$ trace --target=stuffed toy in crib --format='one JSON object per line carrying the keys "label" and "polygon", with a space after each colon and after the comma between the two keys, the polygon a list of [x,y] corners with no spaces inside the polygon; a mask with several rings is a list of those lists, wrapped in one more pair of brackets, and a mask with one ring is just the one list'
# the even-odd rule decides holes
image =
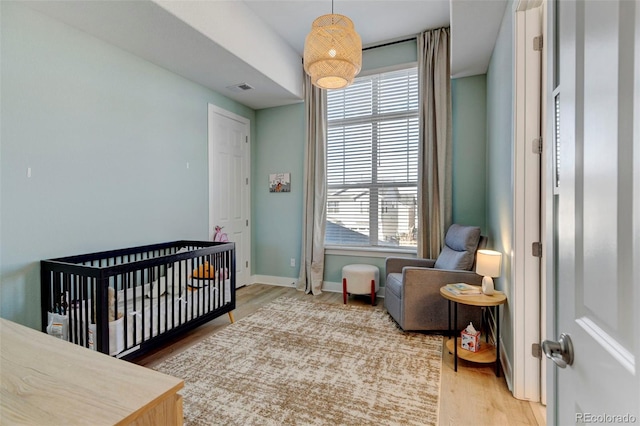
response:
{"label": "stuffed toy in crib", "polygon": [[[189,278],[202,279],[212,279],[217,278],[217,272],[214,267],[210,265],[208,261],[206,261],[201,265],[198,268],[194,269]],[[222,273],[220,279],[228,279],[229,277],[228,268],[222,268]]]}
{"label": "stuffed toy in crib", "polygon": [[[123,317],[123,313],[118,311],[116,316],[115,292],[114,287],[108,287],[108,305],[107,303],[108,309],[108,321],[110,322],[114,321]],[[97,297],[93,297],[93,302],[94,313],[93,322],[94,325],[97,321],[96,320],[97,311],[96,302]]]}

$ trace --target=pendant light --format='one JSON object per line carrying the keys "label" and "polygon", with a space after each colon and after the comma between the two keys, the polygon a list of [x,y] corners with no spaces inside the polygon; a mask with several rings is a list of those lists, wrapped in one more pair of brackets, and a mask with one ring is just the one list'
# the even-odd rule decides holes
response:
{"label": "pendant light", "polygon": [[337,89],[345,87],[352,83],[355,77],[360,71],[362,63],[362,44],[360,36],[356,33],[353,23],[349,18],[343,15],[333,13],[333,0],[332,1],[332,13],[320,16],[313,21],[310,33],[306,36],[304,51],[304,69],[311,78],[312,84],[323,89]]}

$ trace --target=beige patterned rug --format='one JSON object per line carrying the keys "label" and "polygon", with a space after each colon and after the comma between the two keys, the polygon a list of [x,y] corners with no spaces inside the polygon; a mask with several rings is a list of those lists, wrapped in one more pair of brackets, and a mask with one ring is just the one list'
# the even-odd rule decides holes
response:
{"label": "beige patterned rug", "polygon": [[381,308],[308,302],[283,297],[217,332],[190,348],[153,368],[185,380],[183,394],[185,425],[424,425],[437,424],[441,360],[442,337],[402,332]]}

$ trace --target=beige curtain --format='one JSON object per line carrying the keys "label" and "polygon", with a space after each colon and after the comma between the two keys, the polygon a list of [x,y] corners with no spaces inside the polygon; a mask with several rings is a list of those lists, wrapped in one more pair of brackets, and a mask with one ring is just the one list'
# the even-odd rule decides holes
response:
{"label": "beige curtain", "polygon": [[323,280],[324,260],[324,242],[326,223],[326,212],[325,208],[327,196],[326,185],[326,91],[319,89],[311,84],[310,77],[305,74],[305,104],[307,136],[305,154],[304,177],[302,240],[300,275],[296,286],[298,290],[315,295],[321,294]]}
{"label": "beige curtain", "polygon": [[449,28],[441,28],[424,32],[418,36],[418,59],[420,92],[421,100],[420,105],[419,190],[418,215],[419,219],[418,252],[419,257],[436,259],[443,244],[445,232],[452,220],[451,206],[452,194],[452,153],[451,142],[452,136],[451,109]]}

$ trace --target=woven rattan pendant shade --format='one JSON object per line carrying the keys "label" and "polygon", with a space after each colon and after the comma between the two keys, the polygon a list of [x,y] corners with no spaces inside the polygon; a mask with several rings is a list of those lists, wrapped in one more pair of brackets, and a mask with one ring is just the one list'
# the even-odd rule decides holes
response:
{"label": "woven rattan pendant shade", "polygon": [[352,83],[356,75],[360,72],[362,61],[362,45],[360,37],[356,32],[353,23],[348,17],[337,14],[328,14],[319,17],[313,21],[311,31],[306,37],[304,51],[304,69],[310,75],[312,84],[324,89],[336,89],[345,87]]}

